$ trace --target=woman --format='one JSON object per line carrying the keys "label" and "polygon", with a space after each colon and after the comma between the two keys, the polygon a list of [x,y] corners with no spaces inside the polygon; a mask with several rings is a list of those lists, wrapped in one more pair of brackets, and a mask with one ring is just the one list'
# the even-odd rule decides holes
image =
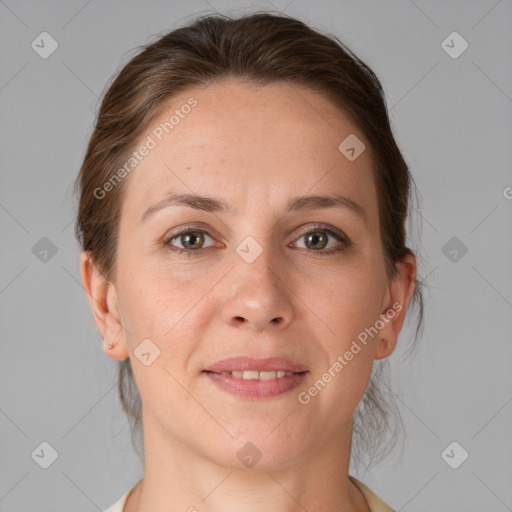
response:
{"label": "woman", "polygon": [[[385,409],[383,390],[376,385],[378,363],[393,352],[410,303],[422,300],[414,253],[404,244],[411,176],[391,132],[380,83],[373,73],[340,42],[316,32],[294,18],[257,13],[238,19],[208,15],[149,44],[123,68],[105,95],[78,179],[80,198],[76,232],[82,245],[81,276],[107,355],[121,362],[119,386],[123,406],[134,422],[132,434],[143,424],[144,476],[108,511],[278,511],[315,510],[386,511],[393,510],[348,472],[354,436],[356,452],[380,436],[367,428]],[[136,386],[135,399],[126,396],[125,379]]]}

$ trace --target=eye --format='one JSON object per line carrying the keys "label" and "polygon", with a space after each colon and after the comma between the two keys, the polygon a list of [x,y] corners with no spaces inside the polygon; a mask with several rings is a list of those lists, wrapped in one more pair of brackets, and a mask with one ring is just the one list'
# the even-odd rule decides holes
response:
{"label": "eye", "polygon": [[[305,254],[317,253],[319,256],[332,254],[340,252],[352,246],[352,243],[344,233],[334,228],[326,226],[322,224],[315,224],[311,229],[303,234],[291,245],[296,246],[299,242],[304,242],[305,247],[297,247],[301,249],[310,249]],[[163,243],[164,247],[179,255],[189,256],[200,255],[209,248],[214,246],[215,242],[213,238],[207,231],[189,226],[177,232],[170,234]],[[214,242],[209,245],[205,246],[205,236]]]}
{"label": "eye", "polygon": [[[339,252],[351,246],[351,242],[346,235],[333,229],[328,228],[323,225],[316,225],[311,229],[300,236],[295,245],[302,241],[304,242],[305,247],[298,247],[300,248],[309,249],[315,252],[327,254]],[[334,248],[332,243],[338,240],[338,244],[334,243]]]}
{"label": "eye", "polygon": [[[170,237],[168,237],[164,243],[165,246],[170,248],[175,251],[187,254],[202,252],[202,249],[213,246],[211,245],[204,248],[205,237],[209,238],[213,240],[211,236],[206,231],[197,229],[187,228],[177,233],[173,233]],[[181,244],[181,247],[175,245],[175,243]],[[173,243],[176,239],[178,242]]]}

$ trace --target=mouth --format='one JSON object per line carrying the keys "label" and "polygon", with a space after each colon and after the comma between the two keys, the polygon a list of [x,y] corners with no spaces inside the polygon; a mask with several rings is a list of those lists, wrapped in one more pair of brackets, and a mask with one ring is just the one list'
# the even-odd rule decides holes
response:
{"label": "mouth", "polygon": [[284,376],[290,377],[297,373],[306,373],[304,372],[296,372],[280,370],[276,371],[251,370],[247,371],[224,371],[217,374],[224,375],[229,375],[236,379],[251,380],[273,380],[279,378],[286,377]]}
{"label": "mouth", "polygon": [[243,398],[256,399],[270,398],[285,394],[301,384],[309,372],[304,366],[294,363],[288,359],[278,358],[257,359],[248,357],[238,357],[219,361],[201,372],[220,389]]}

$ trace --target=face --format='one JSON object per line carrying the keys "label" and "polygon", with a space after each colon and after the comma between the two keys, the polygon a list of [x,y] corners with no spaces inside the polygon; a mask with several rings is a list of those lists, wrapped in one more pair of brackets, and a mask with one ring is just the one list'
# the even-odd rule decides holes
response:
{"label": "face", "polygon": [[[285,467],[293,464],[322,444],[339,439],[339,433],[350,428],[352,415],[368,384],[374,359],[384,357],[383,335],[394,344],[412,287],[393,285],[387,281],[379,229],[377,194],[372,174],[370,145],[360,130],[327,99],[307,89],[284,83],[255,87],[233,81],[187,91],[173,98],[141,139],[140,148],[149,135],[155,143],[129,175],[122,206],[114,283],[109,291],[118,321],[116,358],[130,357],[143,404],[144,426],[180,442],[199,455],[228,466],[241,467],[237,452],[249,441],[261,452],[260,466]],[[354,161],[347,158],[337,147],[352,133],[367,147]],[[398,301],[404,309],[363,343],[364,334]],[[185,203],[169,199],[175,194],[205,196],[212,199]],[[161,126],[179,109],[179,121],[166,133]],[[339,196],[340,201],[307,200],[303,196]],[[197,102],[193,108],[181,108],[191,99]],[[107,336],[114,336],[115,322],[111,322]]]}

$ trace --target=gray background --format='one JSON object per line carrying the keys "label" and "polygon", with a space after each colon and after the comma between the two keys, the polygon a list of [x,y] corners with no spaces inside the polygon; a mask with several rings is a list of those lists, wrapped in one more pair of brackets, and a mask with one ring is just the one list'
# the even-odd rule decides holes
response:
{"label": "gray background", "polygon": [[[73,237],[74,201],[71,188],[92,129],[99,98],[109,77],[128,59],[129,50],[148,41],[152,35],[179,27],[197,15],[218,10],[236,15],[257,9],[278,9],[338,36],[375,70],[385,88],[395,133],[421,193],[421,213],[411,235],[411,246],[422,249],[421,275],[431,287],[426,296],[426,327],[415,357],[401,361],[401,347],[391,358],[394,387],[407,432],[404,454],[360,477],[397,511],[512,511],[512,388],[510,384],[512,315],[512,179],[512,4],[511,0],[459,1],[321,1],[225,2],[220,0],[158,1],[0,1],[0,149],[1,163],[0,228],[2,233],[0,279],[1,350],[0,367],[0,511],[98,511],[110,505],[142,476],[142,467],[130,445],[128,425],[116,396],[116,362],[105,356],[79,277],[78,246]],[[458,469],[451,469],[440,455],[452,441],[457,441],[470,455]],[[45,60],[30,47],[43,30],[50,33],[60,46]],[[455,30],[470,44],[458,58],[450,57],[440,44]],[[45,440],[59,455],[47,470],[36,462]],[[405,347],[413,331],[414,316],[399,338]],[[444,245],[455,236],[456,262]],[[48,244],[49,238],[58,252],[41,253]]]}

